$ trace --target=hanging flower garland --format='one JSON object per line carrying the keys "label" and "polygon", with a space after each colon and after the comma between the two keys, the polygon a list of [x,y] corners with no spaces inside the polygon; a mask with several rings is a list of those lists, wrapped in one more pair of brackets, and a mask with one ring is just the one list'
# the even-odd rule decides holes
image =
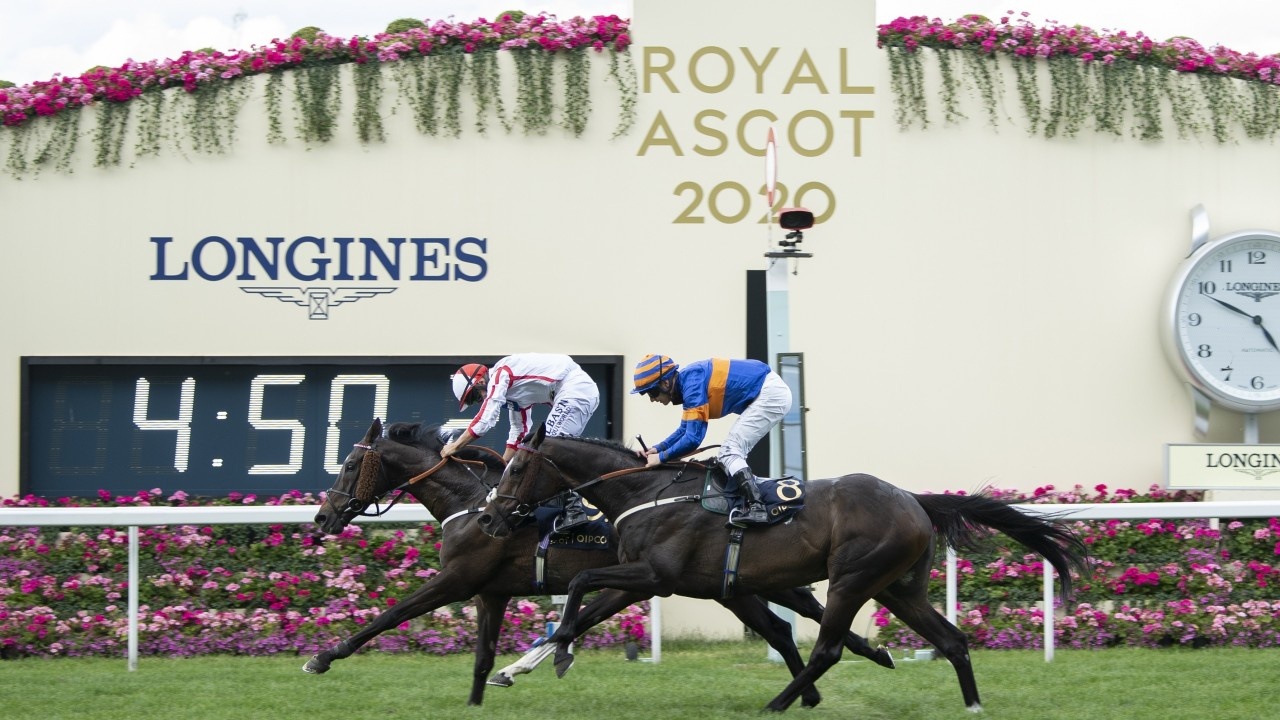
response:
{"label": "hanging flower garland", "polygon": [[[1231,142],[1239,131],[1252,140],[1274,138],[1280,130],[1280,56],[1243,53],[1220,46],[1206,48],[1193,39],[1180,37],[1159,42],[1141,33],[1097,31],[1085,26],[1053,24],[1037,26],[1027,20],[1029,14],[1009,12],[997,21],[970,14],[951,22],[921,16],[900,18],[878,27],[878,46],[889,52],[892,89],[896,100],[895,116],[900,128],[929,125],[928,95],[925,91],[924,48],[935,49],[943,80],[939,92],[945,122],[954,123],[964,118],[958,109],[958,93],[965,83],[977,93],[991,125],[998,125],[1001,90],[997,66],[1006,62],[1012,66],[1019,103],[1031,134],[1070,137],[1091,124],[1096,131],[1119,135],[1128,127],[1132,135],[1145,141],[1162,139],[1166,112],[1182,138],[1208,132],[1219,142]],[[1042,99],[1037,78],[1042,68],[1048,70],[1050,97]],[[954,50],[960,50],[963,83],[955,72]]]}
{"label": "hanging flower garland", "polygon": [[[496,114],[507,132],[514,127],[501,103],[496,52],[509,51],[517,58],[518,86],[517,118],[527,132],[545,132],[557,107],[551,100],[553,57],[564,57],[562,125],[577,137],[584,131],[589,104],[584,52],[609,53],[610,76],[621,92],[618,135],[627,132],[633,122],[636,86],[628,53],[630,22],[612,15],[558,21],[554,15],[507,12],[494,21],[462,22],[399,20],[371,39],[331,37],[317,28],[305,28],[286,40],[276,39],[262,47],[224,52],[210,50],[188,51],[173,59],[126,63],[118,68],[97,67],[79,76],[61,76],[20,86],[0,82],[0,125],[9,128],[7,166],[17,176],[50,164],[68,170],[79,120],[24,134],[35,119],[65,117],[87,106],[98,106],[98,125],[91,134],[99,167],[121,163],[131,112],[144,113],[138,125],[145,132],[133,148],[139,157],[157,154],[163,138],[174,143],[174,135],[161,129],[177,112],[186,124],[187,145],[198,152],[225,152],[234,136],[235,119],[248,90],[227,91],[238,79],[267,73],[266,96],[270,143],[286,142],[279,116],[284,107],[280,75],[293,70],[294,109],[299,139],[311,144],[332,139],[341,102],[338,67],[353,63],[356,132],[362,143],[385,141],[380,104],[384,90],[381,68],[396,67],[400,90],[408,97],[419,131],[456,137],[461,133],[461,87],[469,82],[478,113],[476,129],[484,134],[489,114]],[[160,90],[181,88],[194,103],[182,104],[186,112],[175,109],[180,103]]]}

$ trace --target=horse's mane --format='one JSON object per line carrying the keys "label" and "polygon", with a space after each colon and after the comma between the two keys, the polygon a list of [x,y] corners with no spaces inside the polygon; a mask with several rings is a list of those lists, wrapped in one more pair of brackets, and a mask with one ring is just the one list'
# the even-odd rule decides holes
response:
{"label": "horse's mane", "polygon": [[[393,422],[386,427],[386,436],[393,441],[426,449],[437,454],[442,450],[447,438],[451,439],[457,435],[458,431],[441,434],[442,423],[431,424],[400,422]],[[490,468],[500,472],[504,469],[504,463],[491,452],[478,448],[467,446],[458,451],[457,456],[463,459],[482,461]]]}
{"label": "horse's mane", "polygon": [[588,437],[580,437],[558,436],[556,439],[583,443],[600,447],[616,452],[622,453],[632,460],[634,465],[638,466],[643,464],[643,460],[639,458],[635,450],[617,441],[609,439]]}

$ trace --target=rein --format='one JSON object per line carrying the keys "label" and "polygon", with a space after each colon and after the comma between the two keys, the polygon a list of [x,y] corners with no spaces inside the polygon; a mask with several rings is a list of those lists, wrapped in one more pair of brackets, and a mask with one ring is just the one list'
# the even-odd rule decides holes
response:
{"label": "rein", "polygon": [[[372,479],[381,464],[381,457],[371,444],[355,443],[353,447],[365,449],[354,495],[338,489],[334,487],[327,491],[327,495],[340,495],[349,499],[341,512],[350,512],[359,517],[380,517],[390,511],[404,496],[408,488],[434,474],[451,461],[458,463],[480,483],[485,484],[482,478],[475,475],[469,465],[484,465],[482,460],[467,460],[455,457],[442,458],[437,464],[375,497],[367,486],[372,484]],[[450,520],[462,515],[479,512],[482,508],[473,508],[452,515],[441,522],[441,528]],[[397,493],[385,507],[381,507],[381,501],[392,493]],[[501,460],[502,456],[490,448],[479,446],[479,448],[492,454]],[[374,506],[375,512],[367,512],[370,505]]]}
{"label": "rein", "polygon": [[[659,499],[645,502],[624,511],[610,522],[616,527],[627,517],[641,511],[675,503],[697,502],[703,498],[700,494],[691,494]],[[645,465],[612,471],[570,489],[577,492],[607,480],[627,475],[650,471],[656,468]],[[494,495],[515,501],[517,505],[507,517],[525,518],[539,507],[556,498],[556,495],[533,505],[522,502],[513,495]],[[525,448],[555,470],[565,487],[570,487],[562,470],[541,451],[530,448]],[[678,465],[679,469],[676,479],[670,484],[680,482],[678,473],[688,466],[705,469],[706,465],[692,460],[686,460],[678,463],[663,463],[656,467]]]}

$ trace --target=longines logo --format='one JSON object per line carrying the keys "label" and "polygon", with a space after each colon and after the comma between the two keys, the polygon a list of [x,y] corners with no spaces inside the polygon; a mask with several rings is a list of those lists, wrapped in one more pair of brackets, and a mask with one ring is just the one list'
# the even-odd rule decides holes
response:
{"label": "longines logo", "polygon": [[211,235],[190,244],[188,250],[171,237],[156,236],[149,238],[154,247],[155,271],[148,278],[154,281],[183,281],[236,282],[243,292],[306,308],[308,319],[328,320],[331,308],[369,298],[394,293],[403,282],[480,282],[487,274],[487,238],[466,237],[458,239],[409,237],[375,238],[300,236],[289,240],[283,237],[238,237],[233,240]]}
{"label": "longines logo", "polygon": [[1242,296],[1251,298],[1256,302],[1261,302],[1262,299],[1275,295],[1280,294],[1280,283],[1250,282],[1234,282],[1227,283],[1225,289],[1230,292],[1233,292]]}

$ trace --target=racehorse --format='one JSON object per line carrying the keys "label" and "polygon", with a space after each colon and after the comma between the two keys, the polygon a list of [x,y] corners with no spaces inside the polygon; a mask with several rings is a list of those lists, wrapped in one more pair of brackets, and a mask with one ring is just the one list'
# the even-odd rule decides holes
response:
{"label": "racehorse", "polygon": [[[615,552],[548,547],[541,565],[537,556],[542,534],[534,522],[518,528],[501,543],[486,537],[474,521],[505,466],[499,454],[481,446],[467,446],[446,462],[438,455],[447,439],[437,426],[401,423],[389,424],[385,438],[381,421],[375,420],[346,458],[314,521],[324,533],[338,533],[356,517],[387,512],[368,513],[398,489],[408,493],[439,519],[441,571],[400,602],[386,610],[353,636],[310,658],[303,670],[315,674],[327,672],[333,660],[344,659],[381,633],[442,606],[475,598],[478,627],[472,690],[467,704],[480,706],[493,661],[503,616],[512,597],[566,593],[569,581],[581,570],[616,564]],[[721,603],[766,639],[781,654],[794,674],[804,665],[792,639],[791,628],[756,597],[732,598]],[[594,610],[583,613],[578,625],[583,631],[651,595],[624,591],[601,592]],[[769,600],[816,620],[824,608],[806,588],[786,589],[765,594]],[[544,650],[500,671],[489,684],[509,686],[515,674],[529,672],[555,647],[547,644]],[[892,669],[894,663],[885,649],[870,647],[863,638],[851,633],[844,639],[852,651]],[[804,701],[815,705],[820,699],[815,689]]]}
{"label": "racehorse", "polygon": [[[1045,558],[1059,572],[1063,602],[1071,597],[1071,571],[1088,572],[1085,544],[1065,524],[1052,517],[1029,514],[986,495],[924,495],[907,492],[868,474],[852,474],[832,479],[810,480],[802,486],[804,508],[788,522],[747,529],[743,534],[736,592],[757,593],[829,579],[827,605],[808,664],[764,709],[785,711],[803,689],[818,680],[841,656],[841,638],[867,600],[875,599],[930,643],[954,665],[966,708],[977,713],[982,710],[964,634],[930,606],[926,593],[938,538],[955,547],[973,547],[990,530],[1000,531]],[[574,489],[611,519],[618,534],[620,564],[584,570],[571,582],[561,624],[549,641],[557,643],[555,665],[561,676],[573,662],[568,646],[576,631],[578,608],[584,593],[607,587],[646,594],[717,598],[721,593],[728,538],[721,517],[705,513],[698,502],[704,471],[679,462],[647,468],[637,452],[614,442],[587,438],[548,437],[540,426],[528,435],[507,466],[495,496],[477,522],[491,535],[504,538],[533,504],[565,489]]]}

